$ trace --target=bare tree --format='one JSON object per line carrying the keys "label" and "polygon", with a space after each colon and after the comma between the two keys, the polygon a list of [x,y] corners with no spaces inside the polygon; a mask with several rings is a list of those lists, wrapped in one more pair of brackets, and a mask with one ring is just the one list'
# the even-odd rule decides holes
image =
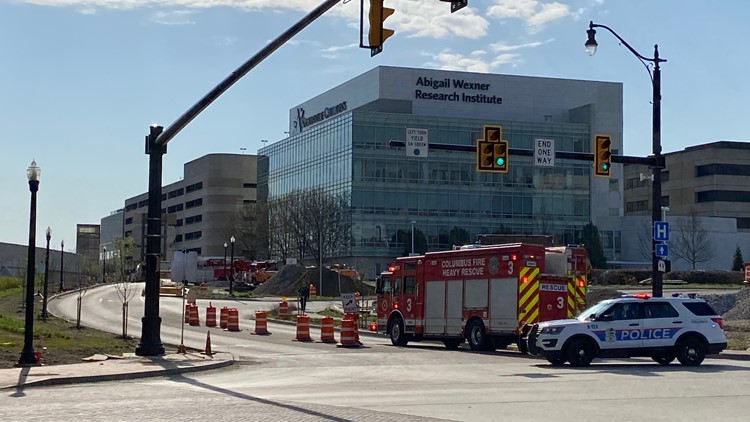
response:
{"label": "bare tree", "polygon": [[88,280],[89,276],[85,274],[80,263],[77,268],[76,287],[76,292],[77,297],[76,328],[81,329],[82,300],[86,293],[89,285]]}
{"label": "bare tree", "polygon": [[269,227],[269,208],[267,203],[263,201],[245,204],[238,210],[235,221],[235,230],[241,253],[245,255],[251,260],[255,260],[261,257],[268,257],[269,253],[268,249]]}
{"label": "bare tree", "polygon": [[650,261],[653,255],[653,235],[651,227],[649,224],[644,222],[644,223],[640,225],[637,232],[638,240],[638,249],[641,255],[645,260]]}
{"label": "bare tree", "polygon": [[128,236],[124,238],[119,236],[113,240],[113,257],[111,264],[114,273],[119,275],[120,281],[114,284],[116,290],[122,306],[122,339],[128,339],[127,332],[128,311],[129,301],[133,299],[137,293],[137,289],[133,282],[135,281],[137,269],[133,268],[132,253],[135,246],[134,238]]}
{"label": "bare tree", "polygon": [[696,264],[709,261],[713,258],[714,254],[711,241],[707,232],[704,228],[701,220],[694,210],[691,210],[690,214],[678,220],[676,234],[671,242],[672,248],[672,252],[676,257],[684,260],[691,264],[694,271],[696,268]]}

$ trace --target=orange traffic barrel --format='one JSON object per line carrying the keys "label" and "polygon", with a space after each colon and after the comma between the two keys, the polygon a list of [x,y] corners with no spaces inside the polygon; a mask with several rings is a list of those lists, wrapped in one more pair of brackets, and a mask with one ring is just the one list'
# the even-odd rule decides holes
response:
{"label": "orange traffic barrel", "polygon": [[193,326],[197,326],[200,325],[199,321],[199,317],[198,306],[196,305],[191,305],[189,311],[189,325]]}
{"label": "orange traffic barrel", "polygon": [[[311,283],[309,286],[309,292],[310,296],[316,296],[317,294],[317,290],[314,284]],[[321,293],[322,295],[322,292]]]}
{"label": "orange traffic barrel", "polygon": [[186,303],[185,306],[184,318],[184,322],[187,323],[189,322],[190,309],[192,305],[191,303]]}
{"label": "orange traffic barrel", "polygon": [[220,328],[226,329],[228,324],[228,308],[225,306],[221,308],[220,313]]}
{"label": "orange traffic barrel", "polygon": [[265,311],[255,311],[255,335],[267,335],[271,334],[267,328],[267,315]]}
{"label": "orange traffic barrel", "polygon": [[240,331],[239,324],[239,314],[237,308],[228,308],[227,330],[230,331]]}
{"label": "orange traffic barrel", "polygon": [[296,334],[295,340],[300,341],[312,341],[310,334],[309,319],[309,315],[297,315]]}
{"label": "orange traffic barrel", "polygon": [[356,323],[353,319],[350,319],[345,317],[345,318],[341,320],[341,324],[340,341],[339,346],[344,347],[357,347],[361,345],[356,339],[355,333]]}
{"label": "orange traffic barrel", "polygon": [[208,307],[206,309],[206,326],[209,327],[214,327],[217,325],[216,320],[216,308],[212,306],[211,302]]}
{"label": "orange traffic barrel", "polygon": [[327,316],[322,318],[321,323],[321,341],[325,343],[337,343],[334,335],[334,321],[332,317]]}
{"label": "orange traffic barrel", "polygon": [[283,300],[279,303],[279,307],[278,316],[281,318],[289,317],[289,308],[288,303],[284,300]]}

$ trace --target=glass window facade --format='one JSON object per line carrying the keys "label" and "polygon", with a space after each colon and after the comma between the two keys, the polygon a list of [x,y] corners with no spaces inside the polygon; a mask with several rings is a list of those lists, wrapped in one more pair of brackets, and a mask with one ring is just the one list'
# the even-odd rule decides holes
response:
{"label": "glass window facade", "polygon": [[[475,153],[429,149],[428,157],[407,157],[403,148],[389,147],[389,140],[404,140],[406,128],[428,129],[429,144],[475,145],[487,121],[365,111],[358,109],[339,115],[314,126],[295,136],[260,149],[258,194],[271,200],[296,189],[322,188],[334,194],[343,193],[351,200],[352,239],[349,251],[340,251],[343,256],[364,257],[394,257],[403,255],[406,246],[397,237],[398,230],[411,233],[411,220],[426,239],[428,250],[450,250],[449,233],[455,227],[463,229],[471,236],[484,233],[554,234],[560,243],[573,243],[580,229],[591,220],[590,162],[556,159],[554,167],[533,166],[533,158],[510,154],[508,174],[476,172]],[[591,152],[591,133],[589,125],[580,123],[497,121],[503,128],[503,139],[509,140],[510,148],[531,150],[535,138],[554,139],[557,151]]]}

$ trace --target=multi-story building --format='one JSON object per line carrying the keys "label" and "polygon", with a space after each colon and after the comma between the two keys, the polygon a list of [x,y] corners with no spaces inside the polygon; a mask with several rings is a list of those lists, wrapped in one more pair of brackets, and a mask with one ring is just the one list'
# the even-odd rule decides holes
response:
{"label": "multi-story building", "polygon": [[86,269],[91,270],[94,268],[98,268],[99,262],[102,258],[102,251],[100,248],[100,225],[94,224],[77,224],[76,237],[76,252],[81,258]]}
{"label": "multi-story building", "polygon": [[[351,198],[352,241],[349,249],[336,258],[342,262],[355,257],[368,260],[367,268],[358,268],[372,278],[406,249],[396,233],[418,229],[426,237],[428,250],[450,249],[449,234],[456,227],[473,235],[485,233],[553,234],[560,243],[575,242],[583,225],[622,216],[621,166],[614,166],[611,178],[593,178],[591,162],[557,158],[552,166],[535,165],[534,158],[513,153],[513,149],[534,150],[539,140],[551,140],[555,151],[591,153],[594,134],[610,134],[613,154],[622,154],[622,85],[617,83],[391,67],[377,67],[290,110],[289,136],[260,150],[259,193],[271,201],[297,189],[321,188]],[[437,143],[471,148],[483,135],[483,125],[502,125],[504,139],[510,141],[509,173],[477,173],[475,152],[436,149]],[[390,140],[407,141],[411,129],[422,129],[430,149],[391,147]],[[619,239],[618,225],[600,227],[605,236]]]}
{"label": "multi-story building", "polygon": [[[195,251],[204,256],[221,256],[224,252],[223,244],[228,242],[233,233],[233,224],[238,211],[242,205],[256,201],[257,178],[257,156],[238,154],[209,154],[184,164],[184,174],[182,180],[163,186],[162,191],[162,260],[171,261],[174,251]],[[146,223],[148,196],[147,192],[126,200],[123,215],[123,236],[132,236],[136,244],[133,258],[137,261],[144,262],[146,243]]]}

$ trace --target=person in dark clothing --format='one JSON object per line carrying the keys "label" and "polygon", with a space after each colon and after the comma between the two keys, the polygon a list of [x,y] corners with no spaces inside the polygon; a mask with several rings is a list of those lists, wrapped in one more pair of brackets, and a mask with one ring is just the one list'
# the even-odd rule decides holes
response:
{"label": "person in dark clothing", "polygon": [[301,311],[304,315],[306,308],[306,304],[309,298],[310,292],[309,288],[306,286],[304,286],[299,289],[298,294],[299,292],[300,304]]}

